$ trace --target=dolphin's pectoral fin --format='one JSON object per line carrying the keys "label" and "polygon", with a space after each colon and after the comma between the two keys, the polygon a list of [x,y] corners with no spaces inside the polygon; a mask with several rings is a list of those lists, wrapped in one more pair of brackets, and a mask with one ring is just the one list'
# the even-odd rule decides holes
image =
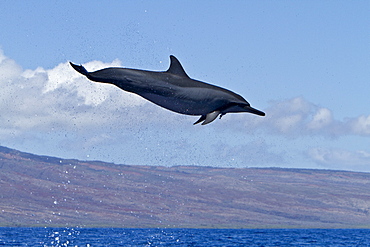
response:
{"label": "dolphin's pectoral fin", "polygon": [[199,118],[200,119],[196,121],[193,125],[195,125],[201,122],[207,118],[205,117],[207,116],[203,115]]}
{"label": "dolphin's pectoral fin", "polygon": [[206,117],[206,118],[202,124],[202,125],[206,125],[206,124],[210,123],[215,120],[220,113],[220,111],[214,111],[212,112],[207,114]]}
{"label": "dolphin's pectoral fin", "polygon": [[[220,111],[218,110],[211,112],[206,115],[202,115],[193,125],[197,124],[203,121],[204,122],[200,125],[205,125],[209,123],[210,123],[215,120],[220,113]],[[223,113],[221,116],[224,115]]]}

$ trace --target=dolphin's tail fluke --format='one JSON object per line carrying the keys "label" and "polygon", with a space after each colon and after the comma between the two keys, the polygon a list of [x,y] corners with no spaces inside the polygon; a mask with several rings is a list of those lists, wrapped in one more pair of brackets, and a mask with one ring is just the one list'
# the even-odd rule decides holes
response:
{"label": "dolphin's tail fluke", "polygon": [[71,61],[70,64],[75,70],[83,75],[87,76],[89,73],[82,65],[79,65],[73,64]]}
{"label": "dolphin's tail fluke", "polygon": [[261,116],[265,116],[265,113],[249,106],[244,106],[244,109],[248,112]]}

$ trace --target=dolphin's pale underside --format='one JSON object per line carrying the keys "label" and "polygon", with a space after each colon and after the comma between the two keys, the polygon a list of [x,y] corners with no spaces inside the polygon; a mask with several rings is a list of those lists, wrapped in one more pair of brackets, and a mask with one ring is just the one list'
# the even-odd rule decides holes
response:
{"label": "dolphin's pale underside", "polygon": [[227,113],[246,112],[252,113],[261,116],[265,116],[265,113],[251,107],[249,103],[241,96],[229,90],[193,79],[189,77],[176,57],[170,56],[171,63],[169,69],[163,72],[158,72],[142,70],[122,68],[107,68],[93,72],[88,72],[83,66],[70,63],[75,70],[84,75],[89,79],[93,81],[112,84],[126,91],[137,94],[146,99],[162,107],[175,112],[188,115],[200,115],[201,117],[194,124],[202,123],[204,125],[212,122],[219,116],[221,117]]}

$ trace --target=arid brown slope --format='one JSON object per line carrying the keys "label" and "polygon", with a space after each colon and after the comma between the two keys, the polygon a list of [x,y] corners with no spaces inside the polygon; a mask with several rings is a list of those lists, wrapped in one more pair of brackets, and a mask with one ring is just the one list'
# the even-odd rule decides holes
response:
{"label": "arid brown slope", "polygon": [[234,227],[254,228],[269,227],[323,227],[327,228],[338,227],[370,227],[370,173],[299,169],[261,169],[251,168],[239,169],[185,166],[179,167],[162,167],[117,165],[100,162],[89,162],[32,155],[0,146],[0,226],[68,226],[119,227]]}

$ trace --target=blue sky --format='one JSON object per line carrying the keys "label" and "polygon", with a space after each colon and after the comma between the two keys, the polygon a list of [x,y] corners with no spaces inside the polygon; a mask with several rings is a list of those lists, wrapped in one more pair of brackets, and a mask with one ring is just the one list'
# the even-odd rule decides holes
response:
{"label": "blue sky", "polygon": [[[370,3],[366,1],[125,1],[21,1],[2,1],[0,12],[0,86],[0,145],[38,154],[137,165],[202,165],[224,167],[297,167],[370,171],[370,110],[369,105],[370,55]],[[267,112],[264,118],[248,114],[229,114],[207,126],[192,126],[198,117],[180,115],[163,109],[112,86],[90,82],[75,72],[66,62],[82,63],[90,70],[113,66],[162,71],[168,69],[170,54],[177,56],[190,77],[230,89],[245,97],[253,107]]]}

